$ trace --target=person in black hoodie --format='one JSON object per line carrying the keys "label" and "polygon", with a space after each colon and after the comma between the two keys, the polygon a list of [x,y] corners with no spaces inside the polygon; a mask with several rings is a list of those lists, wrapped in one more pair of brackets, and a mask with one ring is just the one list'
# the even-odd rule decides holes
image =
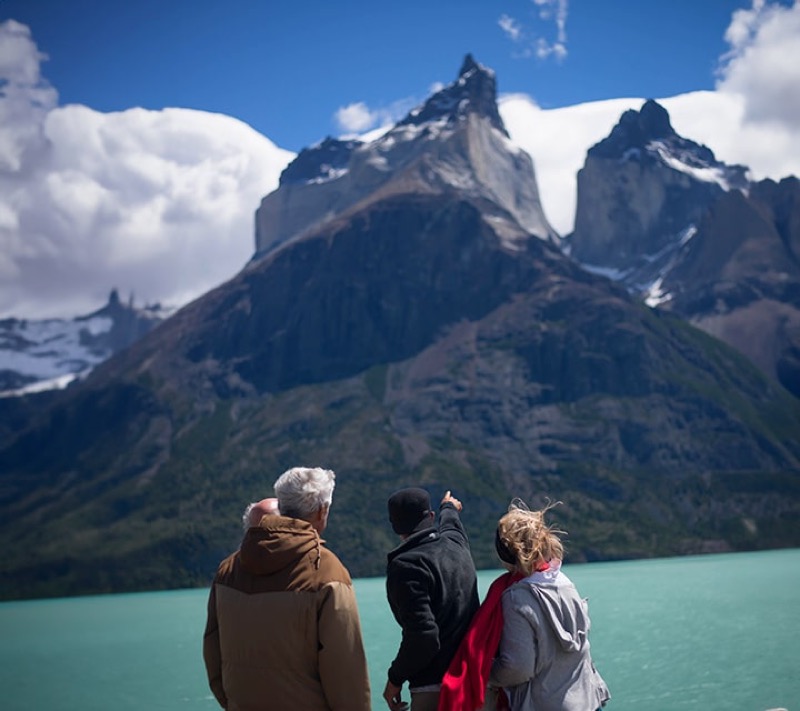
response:
{"label": "person in black hoodie", "polygon": [[434,525],[435,514],[431,509],[429,493],[422,488],[405,488],[394,493],[388,500],[388,513],[393,529],[403,541],[388,554],[386,587],[388,600],[394,616],[402,630],[402,640],[397,654],[388,671],[388,678],[383,695],[391,711],[402,711],[408,707],[401,699],[402,685],[408,681],[411,695],[411,711],[436,711],[442,679],[479,605],[476,574],[467,536],[459,516],[463,504],[448,491],[440,502],[438,527]]}

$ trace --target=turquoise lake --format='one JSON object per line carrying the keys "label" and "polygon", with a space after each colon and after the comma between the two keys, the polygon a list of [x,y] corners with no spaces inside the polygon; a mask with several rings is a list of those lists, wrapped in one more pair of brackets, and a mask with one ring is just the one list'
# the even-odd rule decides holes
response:
{"label": "turquoise lake", "polygon": [[[608,711],[764,711],[777,708],[800,711],[800,549],[566,566],[564,570],[590,602],[593,656],[613,695]],[[86,711],[181,710],[218,708],[207,687],[200,646],[206,613],[207,589],[0,603],[0,706],[4,711],[75,710]],[[386,708],[381,696],[386,670],[396,650],[400,634],[386,604],[383,578],[355,580],[371,677],[374,710]],[[482,571],[479,577],[481,596],[500,571]]]}

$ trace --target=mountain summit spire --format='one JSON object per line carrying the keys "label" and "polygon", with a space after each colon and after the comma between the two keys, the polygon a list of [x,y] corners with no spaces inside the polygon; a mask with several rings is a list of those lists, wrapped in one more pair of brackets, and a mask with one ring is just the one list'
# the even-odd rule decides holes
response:
{"label": "mountain summit spire", "polygon": [[500,116],[496,101],[496,79],[493,71],[481,65],[468,53],[464,59],[457,79],[427,100],[424,105],[411,111],[398,125],[417,125],[436,120],[455,121],[471,112],[488,118],[492,126],[508,137],[507,131]]}

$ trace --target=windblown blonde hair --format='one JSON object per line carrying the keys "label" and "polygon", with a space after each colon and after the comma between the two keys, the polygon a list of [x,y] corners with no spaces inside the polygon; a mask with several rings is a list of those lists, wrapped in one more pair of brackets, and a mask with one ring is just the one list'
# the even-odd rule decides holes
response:
{"label": "windblown blonde hair", "polygon": [[562,502],[548,503],[543,509],[531,511],[521,499],[514,499],[510,504],[508,512],[499,521],[497,531],[499,539],[516,558],[516,569],[529,576],[541,563],[563,558],[564,550],[559,534],[565,535],[565,532],[545,524],[545,513]]}

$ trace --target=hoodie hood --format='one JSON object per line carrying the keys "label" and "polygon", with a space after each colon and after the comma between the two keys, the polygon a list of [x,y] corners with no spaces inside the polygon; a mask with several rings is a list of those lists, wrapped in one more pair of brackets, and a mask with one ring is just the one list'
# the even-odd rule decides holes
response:
{"label": "hoodie hood", "polygon": [[[587,641],[590,625],[586,600],[579,597],[571,580],[560,569],[560,562],[551,562],[549,570],[535,573],[522,580],[520,584],[527,585],[543,611],[563,650],[567,652],[576,652],[583,648]],[[568,589],[573,592],[569,595],[562,594]]]}
{"label": "hoodie hood", "polygon": [[310,523],[303,520],[281,516],[265,516],[259,526],[252,527],[246,532],[240,550],[240,560],[244,569],[255,575],[272,575],[297,564],[300,559],[307,557],[312,565],[318,569],[320,563],[322,539]]}

